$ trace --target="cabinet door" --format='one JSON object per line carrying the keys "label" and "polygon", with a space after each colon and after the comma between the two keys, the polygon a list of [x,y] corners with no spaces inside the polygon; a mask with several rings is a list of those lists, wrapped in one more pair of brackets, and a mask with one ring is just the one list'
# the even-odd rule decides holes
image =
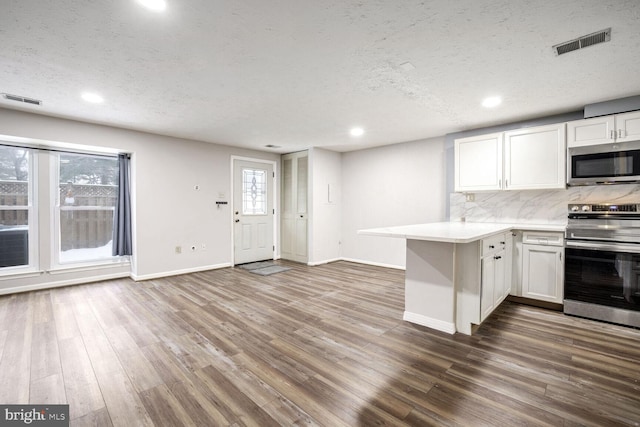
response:
{"label": "cabinet door", "polygon": [[495,260],[493,255],[489,255],[482,259],[481,267],[482,271],[481,276],[481,289],[480,310],[481,316],[480,320],[482,321],[493,311],[495,299],[494,295],[495,289]]}
{"label": "cabinet door", "polygon": [[504,140],[505,165],[504,186],[505,190],[541,189],[565,188],[566,153],[565,134],[565,123],[529,128],[506,132]]}
{"label": "cabinet door", "polygon": [[640,139],[640,112],[637,111],[628,113],[616,115],[615,120],[618,138],[617,139],[618,142],[635,141]]}
{"label": "cabinet door", "polygon": [[506,252],[507,251],[503,250],[496,253],[494,257],[495,262],[494,269],[494,301],[493,305],[495,309],[505,297],[506,275]]}
{"label": "cabinet door", "polygon": [[454,143],[455,173],[455,191],[459,192],[472,191],[498,190],[502,188],[502,150],[503,134],[501,133],[458,139]]}
{"label": "cabinet door", "polygon": [[539,300],[557,303],[563,303],[563,265],[562,260],[563,248],[554,246],[530,245],[523,245],[523,267],[522,296]]}
{"label": "cabinet door", "polygon": [[615,129],[614,116],[604,116],[588,119],[572,121],[567,123],[567,145],[569,148],[573,147],[594,145],[613,142],[615,134]]}
{"label": "cabinet door", "polygon": [[506,298],[512,292],[513,282],[513,270],[514,236],[512,232],[509,232],[504,234],[505,248],[505,254],[504,258],[505,267],[505,271],[504,275],[505,279],[503,291],[503,298]]}

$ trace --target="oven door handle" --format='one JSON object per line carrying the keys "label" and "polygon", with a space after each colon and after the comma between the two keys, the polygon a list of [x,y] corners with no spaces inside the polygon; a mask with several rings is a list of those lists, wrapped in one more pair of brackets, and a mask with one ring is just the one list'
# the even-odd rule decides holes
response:
{"label": "oven door handle", "polygon": [[595,250],[619,252],[640,253],[640,245],[636,245],[632,244],[631,245],[615,243],[605,243],[587,242],[567,240],[565,242],[566,247],[586,249]]}

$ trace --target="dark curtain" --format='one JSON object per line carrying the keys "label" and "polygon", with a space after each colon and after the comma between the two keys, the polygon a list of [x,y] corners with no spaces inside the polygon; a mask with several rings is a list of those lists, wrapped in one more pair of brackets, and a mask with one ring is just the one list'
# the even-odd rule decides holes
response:
{"label": "dark curtain", "polygon": [[119,169],[118,190],[114,214],[113,237],[113,245],[112,256],[121,256],[132,255],[131,211],[130,188],[130,158],[129,154],[118,154]]}

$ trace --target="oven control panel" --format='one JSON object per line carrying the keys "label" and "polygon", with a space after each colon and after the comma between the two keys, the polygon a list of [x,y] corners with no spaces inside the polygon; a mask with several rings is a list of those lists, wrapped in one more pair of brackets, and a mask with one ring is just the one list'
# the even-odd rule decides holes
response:
{"label": "oven control panel", "polygon": [[569,213],[580,213],[578,212],[587,213],[611,214],[624,213],[636,213],[640,212],[640,204],[569,204],[568,209]]}

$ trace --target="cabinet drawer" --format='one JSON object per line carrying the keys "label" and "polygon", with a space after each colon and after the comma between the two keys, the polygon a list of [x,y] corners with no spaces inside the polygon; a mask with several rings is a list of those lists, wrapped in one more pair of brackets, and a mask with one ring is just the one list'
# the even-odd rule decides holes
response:
{"label": "cabinet drawer", "polygon": [[482,257],[483,257],[497,251],[505,249],[506,245],[506,234],[500,234],[498,235],[489,237],[482,240]]}
{"label": "cabinet drawer", "polygon": [[524,231],[523,234],[523,243],[526,244],[547,245],[552,246],[564,246],[564,238],[563,233],[551,232],[528,232]]}

